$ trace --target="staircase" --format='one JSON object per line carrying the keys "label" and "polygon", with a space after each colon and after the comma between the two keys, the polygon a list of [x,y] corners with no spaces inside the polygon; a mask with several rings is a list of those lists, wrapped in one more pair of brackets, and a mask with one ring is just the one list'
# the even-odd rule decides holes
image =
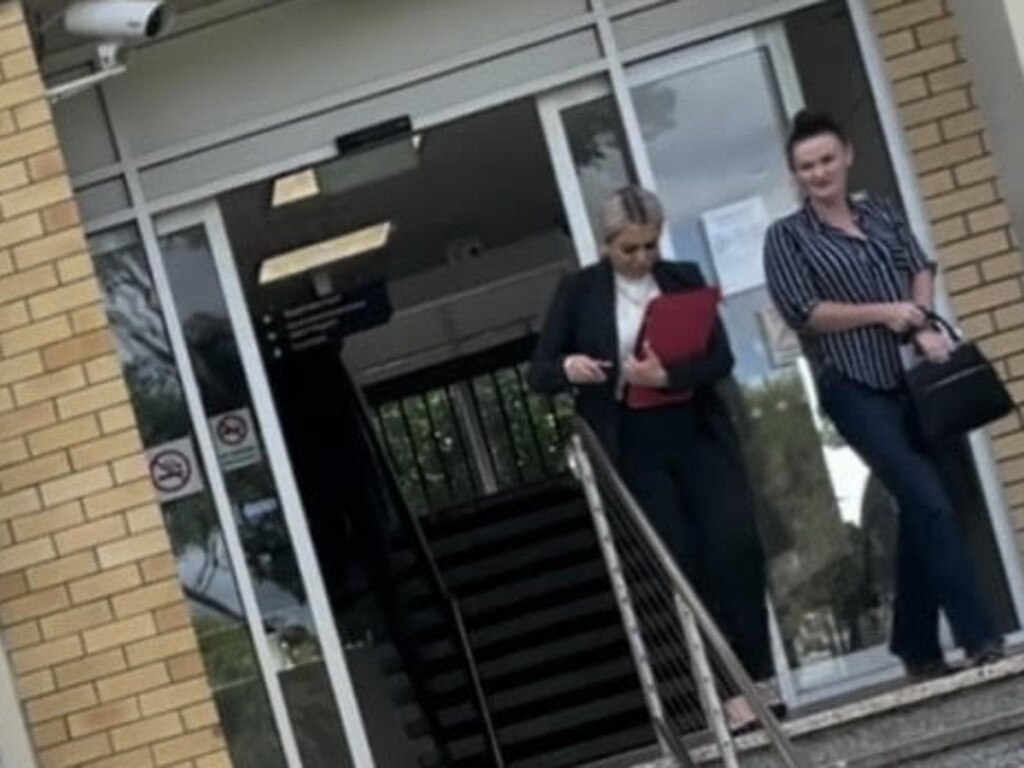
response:
{"label": "staircase", "polygon": [[[458,599],[505,765],[537,768],[566,768],[652,744],[654,737],[589,513],[576,485],[567,481],[522,489],[441,513],[423,526],[446,586]],[[482,738],[478,714],[467,704],[465,675],[453,644],[443,636],[443,620],[422,576],[411,570],[400,588],[417,629],[429,682],[429,701],[420,702],[423,709],[432,709],[436,723],[434,737],[454,768],[492,765]]]}

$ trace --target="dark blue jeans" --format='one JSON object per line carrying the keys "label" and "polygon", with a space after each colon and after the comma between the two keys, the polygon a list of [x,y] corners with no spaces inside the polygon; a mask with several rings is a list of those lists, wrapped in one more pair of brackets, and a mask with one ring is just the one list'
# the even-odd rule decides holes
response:
{"label": "dark blue jeans", "polygon": [[945,613],[958,643],[970,655],[997,638],[989,609],[981,594],[973,563],[956,524],[955,510],[937,468],[916,437],[903,392],[879,392],[855,382],[828,369],[819,378],[820,401],[841,434],[892,494],[900,510],[894,616],[891,650],[906,663],[915,664],[942,659],[939,641],[939,609]]}

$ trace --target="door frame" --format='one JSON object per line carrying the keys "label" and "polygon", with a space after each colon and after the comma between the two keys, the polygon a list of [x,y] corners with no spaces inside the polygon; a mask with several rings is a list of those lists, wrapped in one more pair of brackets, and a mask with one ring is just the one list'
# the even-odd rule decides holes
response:
{"label": "door frame", "polygon": [[302,768],[298,744],[260,612],[251,575],[245,565],[245,556],[211,435],[207,427],[209,415],[205,413],[159,245],[159,237],[194,227],[203,227],[227,309],[276,490],[308,600],[331,687],[341,720],[340,725],[355,768],[376,768],[363,719],[327,595],[266,374],[220,208],[214,198],[159,215],[154,219],[155,253],[146,251],[163,310],[176,362],[189,405],[195,434],[208,475],[265,683],[289,767]]}
{"label": "door frame", "polygon": [[8,660],[8,653],[0,636],[0,711],[3,715],[0,719],[0,768],[36,768],[37,764],[30,740],[28,728],[17,693],[14,674]]}

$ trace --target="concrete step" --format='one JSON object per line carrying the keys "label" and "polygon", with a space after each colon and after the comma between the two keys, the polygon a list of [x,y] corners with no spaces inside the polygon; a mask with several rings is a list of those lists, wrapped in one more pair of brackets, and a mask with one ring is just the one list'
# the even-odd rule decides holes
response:
{"label": "concrete step", "polygon": [[[891,766],[926,768],[1024,766],[1024,655],[1015,655],[993,665],[906,687],[787,722],[785,728],[809,766],[828,768],[887,768]],[[743,768],[775,768],[782,764],[768,748],[763,733],[755,733],[738,740]],[[721,765],[715,747],[707,746],[693,752],[696,765],[712,767]]]}

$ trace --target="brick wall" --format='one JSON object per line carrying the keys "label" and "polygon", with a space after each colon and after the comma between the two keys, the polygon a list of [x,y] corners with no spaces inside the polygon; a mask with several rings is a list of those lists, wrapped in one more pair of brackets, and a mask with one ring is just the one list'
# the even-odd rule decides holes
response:
{"label": "brick wall", "polygon": [[155,503],[138,434],[47,104],[19,3],[0,0],[0,625],[41,766],[220,768],[230,765],[158,507]]}
{"label": "brick wall", "polygon": [[[1002,201],[999,185],[999,161],[993,155],[985,133],[985,122],[973,98],[968,67],[958,37],[955,21],[944,0],[872,0],[874,19],[927,206],[939,258],[954,307],[967,334],[978,341],[995,362],[1018,403],[1024,402],[1024,267],[1007,206]],[[990,429],[1020,548],[1024,551],[1024,423],[1016,412]]]}

